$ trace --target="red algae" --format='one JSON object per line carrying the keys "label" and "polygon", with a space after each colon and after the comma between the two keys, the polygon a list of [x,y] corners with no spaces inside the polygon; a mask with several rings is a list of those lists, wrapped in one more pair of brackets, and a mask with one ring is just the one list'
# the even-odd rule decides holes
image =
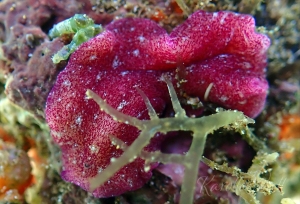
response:
{"label": "red algae", "polygon": [[[139,130],[132,126],[118,123],[105,113],[100,111],[97,104],[91,100],[87,100],[85,93],[89,88],[105,100],[110,106],[127,115],[143,120],[149,119],[146,105],[136,88],[141,89],[149,99],[156,112],[162,115],[166,107],[170,105],[170,100],[166,86],[161,80],[161,75],[169,75],[174,83],[180,82],[180,90],[193,97],[198,97],[203,101],[209,101],[225,108],[239,110],[251,117],[256,117],[264,107],[268,86],[263,72],[266,65],[266,52],[270,42],[266,36],[255,32],[255,24],[251,16],[225,12],[208,13],[203,11],[198,11],[191,15],[186,22],[176,28],[169,34],[154,22],[146,19],[128,18],[114,21],[106,27],[104,32],[80,46],[70,57],[67,67],[59,74],[56,82],[47,100],[46,112],[46,119],[50,127],[52,137],[62,150],[63,166],[62,177],[66,180],[80,186],[85,190],[89,190],[89,178],[94,177],[109,165],[111,158],[119,157],[123,152],[110,143],[110,135],[114,135],[129,146],[139,136]],[[97,197],[108,197],[118,195],[139,188],[148,181],[151,176],[151,169],[155,168],[156,164],[151,165],[150,171],[145,172],[143,159],[137,158],[131,163],[123,167],[103,185],[93,190],[93,195]],[[160,148],[160,137],[155,137],[145,151],[153,151]],[[181,67],[178,76],[175,69]],[[178,77],[183,80],[176,81]]]}

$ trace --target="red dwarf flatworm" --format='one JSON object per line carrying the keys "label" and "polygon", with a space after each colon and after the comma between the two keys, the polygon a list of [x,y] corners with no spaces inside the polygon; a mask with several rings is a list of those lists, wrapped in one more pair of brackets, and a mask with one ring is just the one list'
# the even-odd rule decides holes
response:
{"label": "red dwarf flatworm", "polygon": [[[239,110],[251,117],[257,116],[263,108],[265,102],[268,86],[264,73],[266,62],[266,52],[270,42],[267,36],[255,32],[255,25],[254,20],[251,16],[226,12],[208,13],[200,10],[191,15],[183,24],[178,26],[169,34],[152,20],[133,18],[126,18],[117,20],[106,26],[105,31],[80,46],[70,57],[67,67],[60,73],[47,101],[46,112],[46,118],[51,130],[51,134],[57,144],[61,147],[63,163],[62,177],[67,181],[75,183],[88,191],[89,187],[88,178],[93,177],[103,170],[110,162],[111,157],[117,157],[123,152],[111,144],[109,135],[114,135],[129,145],[135,140],[139,133],[137,129],[131,126],[114,121],[109,115],[100,111],[98,105],[92,100],[88,100],[85,94],[87,89],[91,89],[113,107],[123,113],[142,119],[149,119],[147,109],[143,100],[135,87],[141,89],[150,100],[157,113],[161,113],[170,102],[166,85],[160,79],[162,74],[169,73],[175,83],[175,70],[180,63],[181,68],[180,73],[184,80],[180,88],[190,96],[198,97],[202,100],[211,102],[225,108]],[[120,169],[112,178],[93,192],[94,196],[101,197],[108,197],[139,188],[148,181],[151,176],[151,171],[145,173],[143,159],[138,159]],[[159,142],[158,138],[147,147],[147,151],[157,150]],[[156,168],[154,163],[151,168]]]}

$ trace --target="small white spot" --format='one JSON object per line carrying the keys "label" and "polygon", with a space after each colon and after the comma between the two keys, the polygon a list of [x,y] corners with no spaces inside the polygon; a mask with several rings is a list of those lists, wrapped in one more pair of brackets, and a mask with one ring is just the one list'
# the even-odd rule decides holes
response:
{"label": "small white spot", "polygon": [[67,86],[71,86],[71,82],[69,80],[65,80],[63,83],[63,85]]}
{"label": "small white spot", "polygon": [[129,103],[127,101],[123,100],[119,105],[117,108],[118,111],[120,111],[123,107],[127,105]]}
{"label": "small white spot", "polygon": [[122,73],[121,71],[121,76],[124,76],[128,74],[130,72],[128,71],[123,71]]}
{"label": "small white spot", "polygon": [[139,36],[138,39],[140,42],[144,42],[145,41],[145,37],[141,36]]}
{"label": "small white spot", "polygon": [[212,174],[213,172],[213,170],[209,168],[207,171],[207,173]]}
{"label": "small white spot", "polygon": [[131,188],[133,185],[133,183],[131,179],[128,179],[128,182]]}
{"label": "small white spot", "polygon": [[77,123],[75,124],[81,125],[82,121],[83,120],[81,116],[79,116],[77,117],[75,122]]}
{"label": "small white spot", "polygon": [[98,57],[96,55],[92,55],[91,57],[90,55],[90,60],[92,61],[96,59]]}
{"label": "small white spot", "polygon": [[245,62],[243,63],[245,68],[247,69],[251,68],[251,64],[249,62]]}
{"label": "small white spot", "polygon": [[223,96],[220,97],[220,99],[223,103],[224,102],[229,99],[227,98],[229,97],[227,97],[223,95]]}
{"label": "small white spot", "polygon": [[217,57],[221,58],[227,58],[228,55],[222,54]]}
{"label": "small white spot", "polygon": [[95,145],[90,145],[89,147],[92,154],[97,154],[99,151],[99,147]]}
{"label": "small white spot", "polygon": [[101,73],[99,73],[96,77],[96,79],[97,81],[101,79]]}
{"label": "small white spot", "polygon": [[182,174],[183,173],[183,169],[179,167],[175,168],[174,172],[177,174]]}
{"label": "small white spot", "polygon": [[134,31],[135,29],[135,27],[131,27],[130,30],[130,31]]}
{"label": "small white spot", "polygon": [[112,67],[115,69],[119,66],[120,62],[119,61],[118,56],[115,56],[114,60],[113,61]]}
{"label": "small white spot", "polygon": [[66,109],[67,111],[71,110],[72,105],[73,104],[69,103],[66,105]]}
{"label": "small white spot", "polygon": [[185,41],[189,40],[189,37],[182,37],[182,40]]}
{"label": "small white spot", "polygon": [[137,49],[133,51],[133,54],[136,58],[139,54],[139,50]]}

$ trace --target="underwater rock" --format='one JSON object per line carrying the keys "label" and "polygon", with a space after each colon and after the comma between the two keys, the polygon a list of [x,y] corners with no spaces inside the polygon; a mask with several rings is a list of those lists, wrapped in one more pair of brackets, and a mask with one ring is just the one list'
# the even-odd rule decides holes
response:
{"label": "underwater rock", "polygon": [[56,65],[52,63],[51,56],[57,52],[58,50],[62,48],[63,44],[59,39],[49,42],[43,43],[34,50],[32,57],[28,61],[27,65],[23,64],[16,65],[14,66],[16,70],[12,73],[12,76],[8,80],[5,91],[8,99],[26,110],[29,110],[35,114],[38,118],[43,119],[44,117],[44,111],[45,101],[56,79],[57,74],[65,67],[66,63],[64,62]]}
{"label": "underwater rock", "polygon": [[92,4],[87,0],[82,1],[70,0],[66,1],[24,0],[20,1],[12,0],[0,1],[0,38],[1,42],[0,71],[8,77],[6,88],[6,93],[11,101],[26,110],[31,112],[40,119],[44,119],[44,109],[47,96],[51,89],[58,73],[66,64],[55,65],[49,60],[56,51],[62,47],[63,43],[58,40],[54,42],[49,42],[47,34],[54,24],[72,16],[76,13],[86,13],[93,17],[97,23],[106,24],[112,20],[113,15],[105,14],[98,14],[91,10]]}

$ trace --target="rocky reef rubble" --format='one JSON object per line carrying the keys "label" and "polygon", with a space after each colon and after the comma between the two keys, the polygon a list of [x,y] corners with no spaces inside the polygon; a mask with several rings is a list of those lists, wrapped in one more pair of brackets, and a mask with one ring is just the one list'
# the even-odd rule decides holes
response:
{"label": "rocky reef rubble", "polygon": [[7,79],[5,92],[8,98],[14,103],[34,114],[42,120],[44,116],[43,110],[47,96],[52,87],[58,73],[63,69],[66,64],[62,63],[56,65],[51,62],[51,57],[66,43],[68,43],[68,38],[64,39],[58,39],[54,41],[50,41],[48,37],[49,30],[57,23],[72,16],[76,13],[85,13],[93,18],[97,22],[103,24],[112,20],[112,16],[104,14],[97,15],[91,10],[92,5],[88,0],[82,1],[76,1],[72,0],[62,2],[58,1],[28,0],[17,1],[9,0],[0,2],[0,19],[1,25],[0,29],[1,51],[0,62],[1,66],[0,71]]}

